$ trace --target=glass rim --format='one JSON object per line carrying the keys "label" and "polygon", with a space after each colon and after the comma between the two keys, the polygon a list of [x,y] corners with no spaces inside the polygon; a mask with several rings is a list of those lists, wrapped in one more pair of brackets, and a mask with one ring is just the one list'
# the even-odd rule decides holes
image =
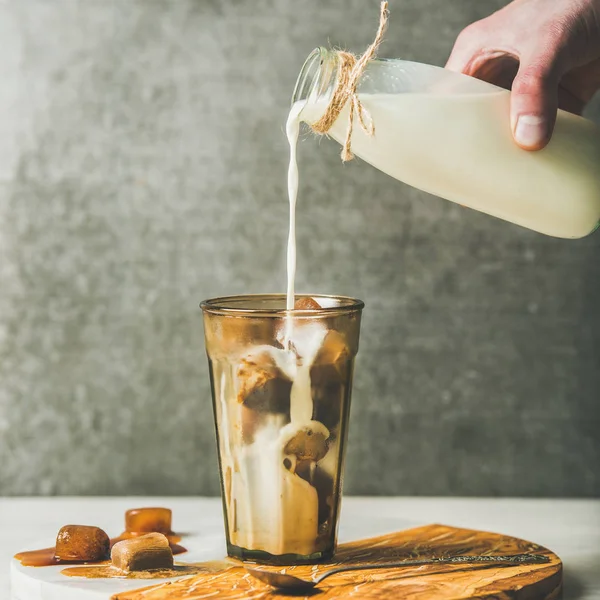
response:
{"label": "glass rim", "polygon": [[279,309],[267,308],[253,308],[235,307],[227,304],[233,301],[244,301],[277,300],[275,299],[285,300],[287,294],[281,293],[272,293],[268,294],[245,294],[217,297],[204,300],[200,303],[200,307],[204,313],[242,317],[263,317],[280,318],[290,315],[303,318],[307,317],[312,318],[359,312],[365,307],[364,302],[358,299],[347,296],[319,294],[296,294],[295,298],[314,298],[318,303],[318,299],[341,301],[340,305],[323,307],[319,309],[300,309],[288,310],[284,308]]}

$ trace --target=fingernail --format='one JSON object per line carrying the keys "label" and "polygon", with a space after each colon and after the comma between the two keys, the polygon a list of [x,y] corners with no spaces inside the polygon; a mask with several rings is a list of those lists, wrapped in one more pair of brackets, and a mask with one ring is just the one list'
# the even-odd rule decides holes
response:
{"label": "fingernail", "polygon": [[533,147],[538,146],[543,143],[545,135],[544,119],[542,117],[534,115],[522,115],[518,117],[514,133],[515,139],[519,145],[526,147]]}

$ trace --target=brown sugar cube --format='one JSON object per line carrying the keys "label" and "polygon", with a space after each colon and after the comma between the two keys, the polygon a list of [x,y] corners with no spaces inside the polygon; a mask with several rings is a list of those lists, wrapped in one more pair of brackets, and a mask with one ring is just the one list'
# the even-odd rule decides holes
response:
{"label": "brown sugar cube", "polygon": [[299,461],[303,461],[307,460],[316,462],[320,460],[327,454],[328,448],[328,433],[313,427],[307,425],[301,429],[285,444],[283,452],[288,455],[295,455]]}
{"label": "brown sugar cube", "polygon": [[145,507],[127,510],[125,516],[125,528],[128,533],[146,533],[157,532],[167,535],[171,533],[172,513],[171,509],[159,507]]}
{"label": "brown sugar cube", "polygon": [[275,364],[273,359],[267,351],[254,356],[247,357],[242,360],[238,368],[237,375],[239,381],[238,402],[253,410],[283,413],[287,412],[289,408],[291,387],[292,383]]}
{"label": "brown sugar cube", "polygon": [[80,562],[90,562],[106,560],[109,556],[110,548],[110,540],[108,536],[102,529],[93,526],[73,525],[65,525],[59,531],[56,540],[55,557],[61,561]]}
{"label": "brown sugar cube", "polygon": [[150,533],[139,537],[135,537],[116,543],[113,547],[111,553],[111,560],[114,567],[124,572],[143,571],[173,568],[173,555],[167,538],[163,534],[157,533]]}
{"label": "brown sugar cube", "polygon": [[318,302],[314,298],[310,297],[301,297],[296,300],[294,306],[294,310],[319,310],[322,308]]}

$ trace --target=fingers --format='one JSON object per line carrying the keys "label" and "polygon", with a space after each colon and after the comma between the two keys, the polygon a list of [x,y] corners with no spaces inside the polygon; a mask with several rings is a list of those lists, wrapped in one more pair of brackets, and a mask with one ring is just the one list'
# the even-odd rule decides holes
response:
{"label": "fingers", "polygon": [[[516,143],[522,148],[528,150],[539,150],[546,146],[550,139],[555,125],[558,103],[559,84],[570,63],[569,42],[573,37],[573,29],[568,20],[555,18],[536,24],[535,18],[539,9],[536,3],[523,1],[519,5],[515,2],[491,16],[466,27],[458,37],[446,65],[448,69],[467,74],[511,90],[510,111],[511,130]],[[510,10],[515,10],[519,9],[517,23],[508,18]],[[535,26],[529,31],[528,22],[533,22]],[[564,94],[561,90],[561,101],[564,105]]]}
{"label": "fingers", "polygon": [[528,150],[539,150],[546,146],[551,137],[556,119],[558,100],[558,87],[560,77],[555,58],[550,53],[527,60],[522,57],[519,69],[512,86],[511,97],[511,126],[515,142],[522,148]]}
{"label": "fingers", "polygon": [[[528,150],[539,150],[546,146],[551,137],[556,118],[558,102],[558,87],[562,70],[559,65],[557,45],[549,43],[543,46],[541,50],[531,56],[525,51],[518,56],[505,50],[493,51],[489,49],[484,49],[481,25],[476,23],[466,29],[459,35],[447,63],[446,68],[473,76],[503,87],[512,87],[511,96],[511,129],[516,143],[522,148]],[[518,71],[515,67],[520,59]]]}

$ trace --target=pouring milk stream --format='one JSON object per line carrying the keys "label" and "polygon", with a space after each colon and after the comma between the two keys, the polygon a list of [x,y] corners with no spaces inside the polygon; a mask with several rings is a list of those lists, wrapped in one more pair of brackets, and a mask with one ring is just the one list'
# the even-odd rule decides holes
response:
{"label": "pouring milk stream", "polygon": [[[225,423],[223,434],[224,467],[231,475],[231,488],[226,501],[230,504],[229,511],[234,517],[230,532],[232,542],[240,547],[261,550],[276,556],[293,554],[309,556],[318,550],[318,526],[319,500],[317,490],[312,481],[317,461],[312,461],[308,481],[296,473],[297,456],[285,450],[293,440],[306,434],[311,437],[320,436],[325,443],[331,434],[322,423],[313,419],[313,404],[310,371],[328,332],[325,326],[315,320],[297,324],[293,317],[295,298],[294,284],[296,265],[295,212],[298,187],[298,172],[295,154],[300,122],[293,110],[287,124],[287,134],[290,144],[290,161],[288,179],[290,222],[287,255],[288,280],[286,301],[287,315],[278,336],[283,348],[265,345],[247,349],[243,360],[254,366],[266,363],[277,369],[291,381],[289,423],[285,424],[283,415],[268,415],[251,443],[244,445],[230,444],[228,438],[229,424]],[[235,372],[223,374],[219,387],[221,414],[225,416],[228,412],[227,403],[232,394],[231,389],[239,389]],[[327,452],[334,454],[338,451],[337,442],[328,443]],[[321,468],[328,469],[325,461]]]}

